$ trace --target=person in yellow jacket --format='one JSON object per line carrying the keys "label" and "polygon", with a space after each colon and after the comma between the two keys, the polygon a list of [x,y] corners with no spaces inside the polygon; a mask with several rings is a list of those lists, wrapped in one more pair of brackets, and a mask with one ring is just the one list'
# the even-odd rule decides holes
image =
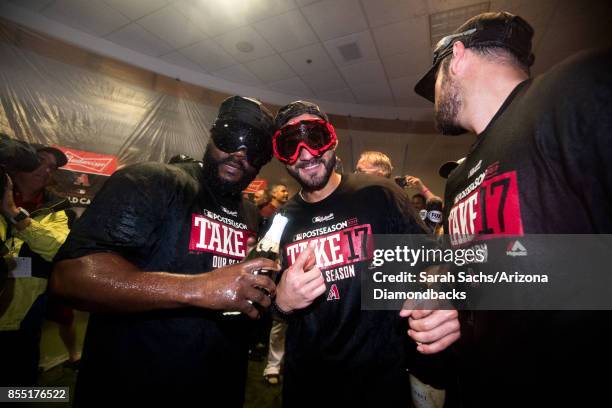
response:
{"label": "person in yellow jacket", "polygon": [[54,171],[68,162],[63,152],[55,148],[39,145],[33,145],[37,151],[40,164],[36,169],[30,172],[10,172],[2,200],[0,223],[0,237],[8,249],[8,256],[14,263],[3,290],[0,294],[0,345],[0,386],[27,386],[36,384],[38,369],[40,334],[45,312],[47,281],[51,271],[53,258],[65,240],[69,232],[68,200],[54,197],[46,190]]}

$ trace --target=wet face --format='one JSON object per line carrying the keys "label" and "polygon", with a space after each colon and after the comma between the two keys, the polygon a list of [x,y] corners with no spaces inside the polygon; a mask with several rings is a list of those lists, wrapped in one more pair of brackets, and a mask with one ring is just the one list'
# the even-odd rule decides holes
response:
{"label": "wet face", "polygon": [[222,194],[235,194],[245,189],[256,176],[259,170],[248,162],[245,150],[241,150],[231,153],[226,153],[216,147],[212,139],[208,145],[203,160],[203,168],[205,176],[210,183],[212,188]]}
{"label": "wet face", "polygon": [[281,204],[285,204],[288,200],[289,198],[289,194],[287,189],[286,186],[282,185],[277,185],[271,193],[272,197],[273,198]]}
{"label": "wet face", "polygon": [[14,178],[15,184],[19,187],[26,187],[33,191],[41,191],[50,183],[52,176],[58,168],[56,159],[54,155],[48,152],[38,152],[40,164],[36,169],[31,172],[19,172],[15,173]]}
{"label": "wet face", "polygon": [[445,135],[459,135],[467,132],[459,123],[458,117],[459,113],[462,108],[462,94],[460,85],[449,75],[448,62],[443,61],[438,71],[435,86],[435,102],[434,106],[435,112],[435,120],[438,131]]}

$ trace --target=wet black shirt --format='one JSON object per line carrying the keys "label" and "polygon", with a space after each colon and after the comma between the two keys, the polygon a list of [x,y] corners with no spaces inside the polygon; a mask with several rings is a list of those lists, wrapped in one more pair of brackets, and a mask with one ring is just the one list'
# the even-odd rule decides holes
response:
{"label": "wet black shirt", "polygon": [[318,203],[307,203],[297,195],[285,205],[283,211],[289,219],[281,241],[285,266],[292,264],[309,242],[316,241],[317,264],[322,271],[328,289],[311,306],[301,311],[296,311],[289,321],[286,344],[283,402],[286,407],[305,406],[408,406],[409,388],[406,373],[408,339],[406,320],[400,318],[397,311],[361,311],[361,281],[368,273],[374,247],[373,234],[423,233],[406,194],[390,180],[368,175],[343,175],[339,187],[328,197]]}
{"label": "wet black shirt", "polygon": [[[518,85],[472,147],[464,162],[450,174],[445,193],[445,229],[455,247],[477,244],[488,248],[489,266],[503,271],[509,260],[542,263],[537,254],[549,249],[530,247],[527,234],[612,234],[612,52],[608,51],[580,54],[551,69],[548,73]],[[570,398],[590,398],[603,391],[591,381],[594,377],[589,374],[591,364],[610,362],[609,342],[611,338],[608,332],[612,318],[609,313],[571,312],[546,312],[479,311],[461,313],[462,337],[459,343],[462,370],[461,385],[465,406],[528,406],[557,401],[569,404]],[[588,259],[583,259],[576,271],[589,267]],[[551,274],[555,270],[541,270]]]}
{"label": "wet black shirt", "polygon": [[[56,260],[79,257],[98,252],[115,252],[145,271],[160,271],[185,274],[200,274],[239,260],[245,256],[246,239],[257,231],[258,217],[256,208],[237,201],[216,196],[206,187],[198,164],[165,165],[153,162],[128,167],[117,172],[108,180],[91,205],[76,223]],[[128,398],[138,401],[185,401],[190,398],[215,405],[242,406],[247,362],[247,331],[249,324],[244,316],[229,317],[217,312],[193,308],[183,308],[142,313],[92,313],[90,317],[76,392],[77,403],[88,406],[110,398],[118,403]]]}

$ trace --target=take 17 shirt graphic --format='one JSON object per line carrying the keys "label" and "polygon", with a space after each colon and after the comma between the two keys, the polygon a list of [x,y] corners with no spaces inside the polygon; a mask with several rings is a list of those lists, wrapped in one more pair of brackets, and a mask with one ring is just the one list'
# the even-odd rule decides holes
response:
{"label": "take 17 shirt graphic", "polygon": [[[339,300],[341,295],[336,282],[357,277],[354,263],[371,260],[373,256],[374,244],[371,224],[359,224],[356,217],[329,225],[315,226],[293,235],[293,242],[285,246],[284,250],[287,264],[291,266],[302,251],[312,244],[314,245],[316,264],[321,270],[328,287],[328,293],[327,300]],[[323,222],[333,219],[333,214],[314,218],[313,222]]]}
{"label": "take 17 shirt graphic", "polygon": [[519,199],[517,174],[515,170],[499,173],[499,161],[489,166],[474,178],[475,179],[452,198],[452,205],[448,214],[448,232],[452,247],[458,247],[463,246],[472,242],[486,240],[502,236],[523,236],[523,229]]}

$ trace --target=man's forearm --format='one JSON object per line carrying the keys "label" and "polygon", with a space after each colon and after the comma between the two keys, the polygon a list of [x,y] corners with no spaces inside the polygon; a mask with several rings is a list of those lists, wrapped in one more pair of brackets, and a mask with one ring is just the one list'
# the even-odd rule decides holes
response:
{"label": "man's forearm", "polygon": [[53,293],[62,297],[74,305],[78,309],[95,312],[141,312],[160,309],[170,309],[188,306],[194,295],[196,276],[158,272],[143,272],[137,267],[120,256],[112,253],[98,253],[79,258],[61,261],[57,263],[50,279],[50,289]]}

